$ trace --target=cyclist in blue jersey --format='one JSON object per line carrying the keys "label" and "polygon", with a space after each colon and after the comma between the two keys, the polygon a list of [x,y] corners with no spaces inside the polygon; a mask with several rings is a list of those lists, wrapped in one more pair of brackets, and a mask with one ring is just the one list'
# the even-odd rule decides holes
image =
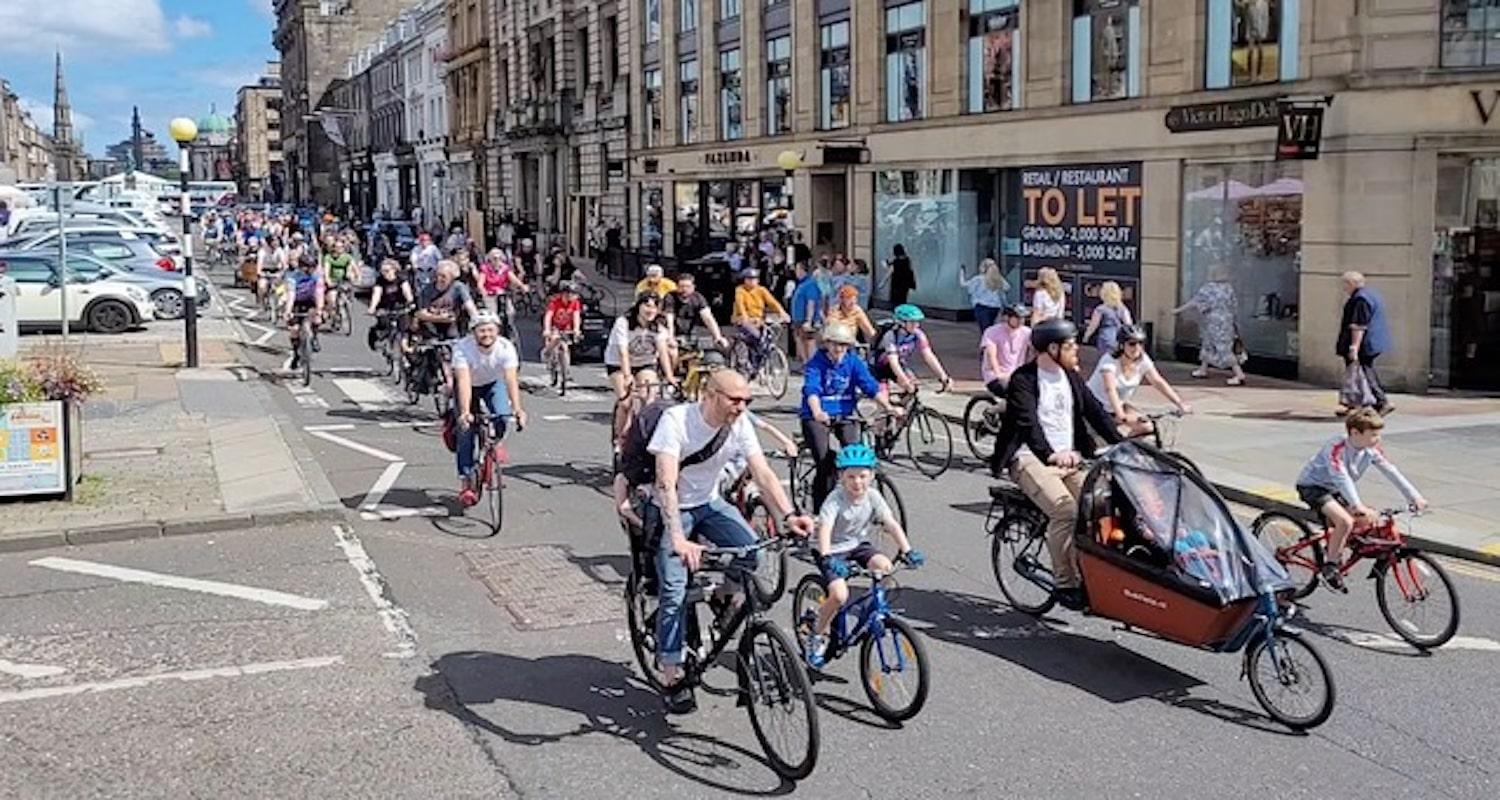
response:
{"label": "cyclist in blue jersey", "polygon": [[316,332],[323,309],[325,285],[316,257],[309,253],[302,256],[297,263],[297,268],[287,272],[285,277],[286,289],[283,312],[283,318],[287,321],[293,356],[290,368],[294,370],[301,366],[298,356],[300,333],[300,315],[309,313],[313,332],[311,347],[315,352],[319,347]]}
{"label": "cyclist in blue jersey", "polygon": [[930,369],[939,377],[944,391],[952,384],[951,378],[931,346],[925,333],[920,326],[926,315],[916,305],[902,303],[893,310],[894,324],[880,334],[871,347],[871,357],[875,359],[874,370],[876,377],[883,381],[894,381],[903,392],[912,392],[917,387],[910,366],[912,355],[919,354]]}
{"label": "cyclist in blue jersey", "polygon": [[848,353],[856,341],[855,329],[842,323],[829,323],[821,330],[822,346],[808,361],[804,369],[803,395],[799,415],[804,440],[809,444],[816,467],[812,488],[813,507],[818,509],[831,490],[835,471],[835,454],[829,435],[836,436],[841,446],[860,442],[861,432],[857,420],[853,419],[860,395],[871,397],[888,413],[899,415],[902,411],[890,403],[886,389],[874,376],[863,360]]}

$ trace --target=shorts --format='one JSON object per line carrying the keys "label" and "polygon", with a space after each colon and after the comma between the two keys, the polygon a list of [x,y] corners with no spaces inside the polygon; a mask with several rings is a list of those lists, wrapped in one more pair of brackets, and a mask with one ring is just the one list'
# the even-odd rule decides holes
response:
{"label": "shorts", "polygon": [[[654,363],[649,365],[633,365],[631,369],[632,376],[636,376],[641,372],[645,370],[653,370],[657,368]],[[620,372],[622,368],[618,365],[606,365],[606,376],[612,376]]]}
{"label": "shorts", "polygon": [[833,557],[838,557],[864,568],[868,568],[870,561],[880,553],[873,543],[867,541],[860,543],[850,551],[836,552],[819,560],[819,569],[825,583],[842,579],[832,573],[829,567],[830,562]]}
{"label": "shorts", "polygon": [[1340,492],[1323,486],[1307,485],[1297,485],[1296,490],[1299,498],[1321,517],[1323,506],[1331,499],[1344,508],[1349,508],[1351,504]]}

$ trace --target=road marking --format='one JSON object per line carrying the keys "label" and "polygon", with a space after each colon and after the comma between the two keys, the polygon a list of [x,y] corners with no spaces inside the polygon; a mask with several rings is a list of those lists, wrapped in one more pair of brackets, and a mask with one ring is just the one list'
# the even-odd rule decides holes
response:
{"label": "road marking", "polygon": [[240,322],[245,326],[254,328],[262,332],[258,338],[249,343],[253,345],[263,345],[272,337],[277,333],[276,329],[259,324],[246,319]]}
{"label": "road marking", "polygon": [[295,660],[254,663],[236,666],[172,672],[113,680],[0,692],[0,704],[55,697],[82,695],[136,688],[171,681],[193,682],[218,678],[243,677],[280,672],[320,668],[342,663],[343,659],[339,655]]}
{"label": "road marking", "polygon": [[69,672],[66,668],[54,666],[18,663],[0,659],[0,673],[10,674],[25,679],[31,679],[52,677]]}
{"label": "road marking", "polygon": [[566,402],[575,402],[579,403],[592,402],[599,402],[604,399],[601,395],[586,391],[580,390],[574,390],[561,397]]}
{"label": "road marking", "polygon": [[342,446],[388,462],[405,462],[401,457],[346,438],[324,430],[308,430],[311,435]]}
{"label": "road marking", "polygon": [[383,625],[396,640],[396,649],[385,656],[394,658],[410,658],[416,655],[416,634],[410,623],[408,613],[393,602],[389,585],[352,530],[343,525],[335,525],[333,529],[339,547],[358,574],[361,582],[376,607]]}
{"label": "road marking", "polygon": [[394,508],[367,510],[361,511],[361,518],[370,521],[387,521],[415,517],[440,517],[448,515],[448,509],[438,506],[428,506],[419,508]]}
{"label": "road marking", "polygon": [[1470,577],[1493,582],[1500,582],[1500,571],[1493,568],[1476,566],[1444,558],[1442,562],[1447,570]]}
{"label": "road marking", "polygon": [[[1329,636],[1339,639],[1356,646],[1377,649],[1411,649],[1412,646],[1395,634],[1374,633],[1361,631],[1339,630],[1327,632]],[[1455,636],[1442,646],[1442,650],[1468,650],[1500,652],[1500,642],[1480,637]]]}
{"label": "road marking", "polygon": [[271,590],[213,581],[183,577],[98,563],[58,557],[47,557],[29,562],[31,566],[110,579],[128,583],[138,583],[167,588],[179,589],[310,611],[326,609],[328,601]]}
{"label": "road marking", "polygon": [[367,511],[373,511],[378,508],[386,493],[393,485],[405,467],[405,461],[397,461],[387,465],[385,469],[365,495],[361,508]]}
{"label": "road marking", "polygon": [[542,416],[542,420],[550,422],[554,422],[572,420],[571,416],[564,414],[555,414],[553,415],[546,415]]}
{"label": "road marking", "polygon": [[380,410],[405,401],[394,398],[383,386],[364,378],[334,378],[331,382],[351,401],[358,405],[361,410]]}
{"label": "road marking", "polygon": [[352,423],[335,423],[331,424],[325,424],[304,426],[304,430],[310,432],[323,431],[327,432],[332,431],[348,431],[353,430],[357,427]]}

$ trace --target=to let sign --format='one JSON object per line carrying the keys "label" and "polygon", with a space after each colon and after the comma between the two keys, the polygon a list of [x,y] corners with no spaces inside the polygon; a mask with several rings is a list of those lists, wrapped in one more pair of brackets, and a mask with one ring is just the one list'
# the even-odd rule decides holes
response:
{"label": "to let sign", "polygon": [[1019,172],[1019,201],[1016,206],[1024,218],[1019,238],[1021,266],[1027,270],[1046,266],[1069,272],[1088,272],[1122,276],[1139,276],[1140,266],[1140,231],[1143,193],[1140,162],[1022,168]]}

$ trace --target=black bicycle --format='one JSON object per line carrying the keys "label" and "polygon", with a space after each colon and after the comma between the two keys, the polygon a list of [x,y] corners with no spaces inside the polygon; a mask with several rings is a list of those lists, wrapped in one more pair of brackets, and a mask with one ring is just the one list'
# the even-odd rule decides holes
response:
{"label": "black bicycle", "polygon": [[966,405],[962,420],[966,442],[973,456],[982,462],[988,462],[994,449],[1006,408],[1005,402],[987,391],[971,398]]}
{"label": "black bicycle", "polygon": [[312,310],[293,310],[289,320],[296,323],[297,329],[297,339],[294,347],[300,367],[302,382],[304,386],[310,386],[312,373],[312,354],[314,350],[314,341],[317,334],[316,329],[312,322]]}
{"label": "black bicycle", "polygon": [[440,418],[447,417],[451,403],[451,385],[446,366],[453,346],[459,339],[424,341],[414,343],[406,363],[404,383],[409,403],[414,405],[420,402],[423,396],[431,394],[435,411]]}
{"label": "black bicycle", "polygon": [[[809,444],[799,440],[799,449],[796,456],[788,460],[788,471],[789,487],[793,504],[799,508],[814,510],[812,490],[817,464]],[[874,479],[877,490],[892,508],[904,530],[908,526],[903,497],[883,468],[876,466]],[[860,426],[860,442],[872,445],[873,439],[869,421],[859,416],[847,418]],[[836,453],[838,446],[831,436],[830,446]],[[835,420],[830,422],[831,427],[845,420]]]}
{"label": "black bicycle", "polygon": [[385,375],[390,376],[395,375],[399,381],[403,377],[404,369],[398,371],[397,367],[403,363],[402,341],[403,333],[406,328],[406,318],[412,309],[409,307],[400,309],[378,309],[375,314],[377,329],[379,333],[376,343],[377,352],[381,355],[385,366]]}
{"label": "black bicycle", "polygon": [[[733,562],[738,557],[755,556],[784,547],[786,540],[777,538],[738,548],[706,548],[700,569],[691,576],[684,605],[685,651],[682,680],[689,686],[701,686],[703,674],[714,665],[743,626],[735,652],[739,696],[746,708],[755,734],[775,772],[790,781],[808,777],[816,765],[820,742],[816,704],[809,676],[790,637],[762,614],[767,610],[754,591],[743,592],[744,601],[736,610],[723,610],[708,624],[699,620],[699,608],[731,581],[743,587],[755,578]],[[657,600],[645,591],[644,576],[633,568],[624,589],[632,647],[646,681],[660,692],[664,688],[656,670],[657,642],[656,638]]]}
{"label": "black bicycle", "polygon": [[953,436],[947,419],[939,412],[924,405],[920,399],[919,390],[904,394],[899,402],[906,412],[900,418],[884,415],[884,429],[874,436],[874,448],[880,457],[891,461],[896,443],[903,440],[906,447],[906,457],[920,474],[932,479],[940,477],[951,465],[953,457]]}

